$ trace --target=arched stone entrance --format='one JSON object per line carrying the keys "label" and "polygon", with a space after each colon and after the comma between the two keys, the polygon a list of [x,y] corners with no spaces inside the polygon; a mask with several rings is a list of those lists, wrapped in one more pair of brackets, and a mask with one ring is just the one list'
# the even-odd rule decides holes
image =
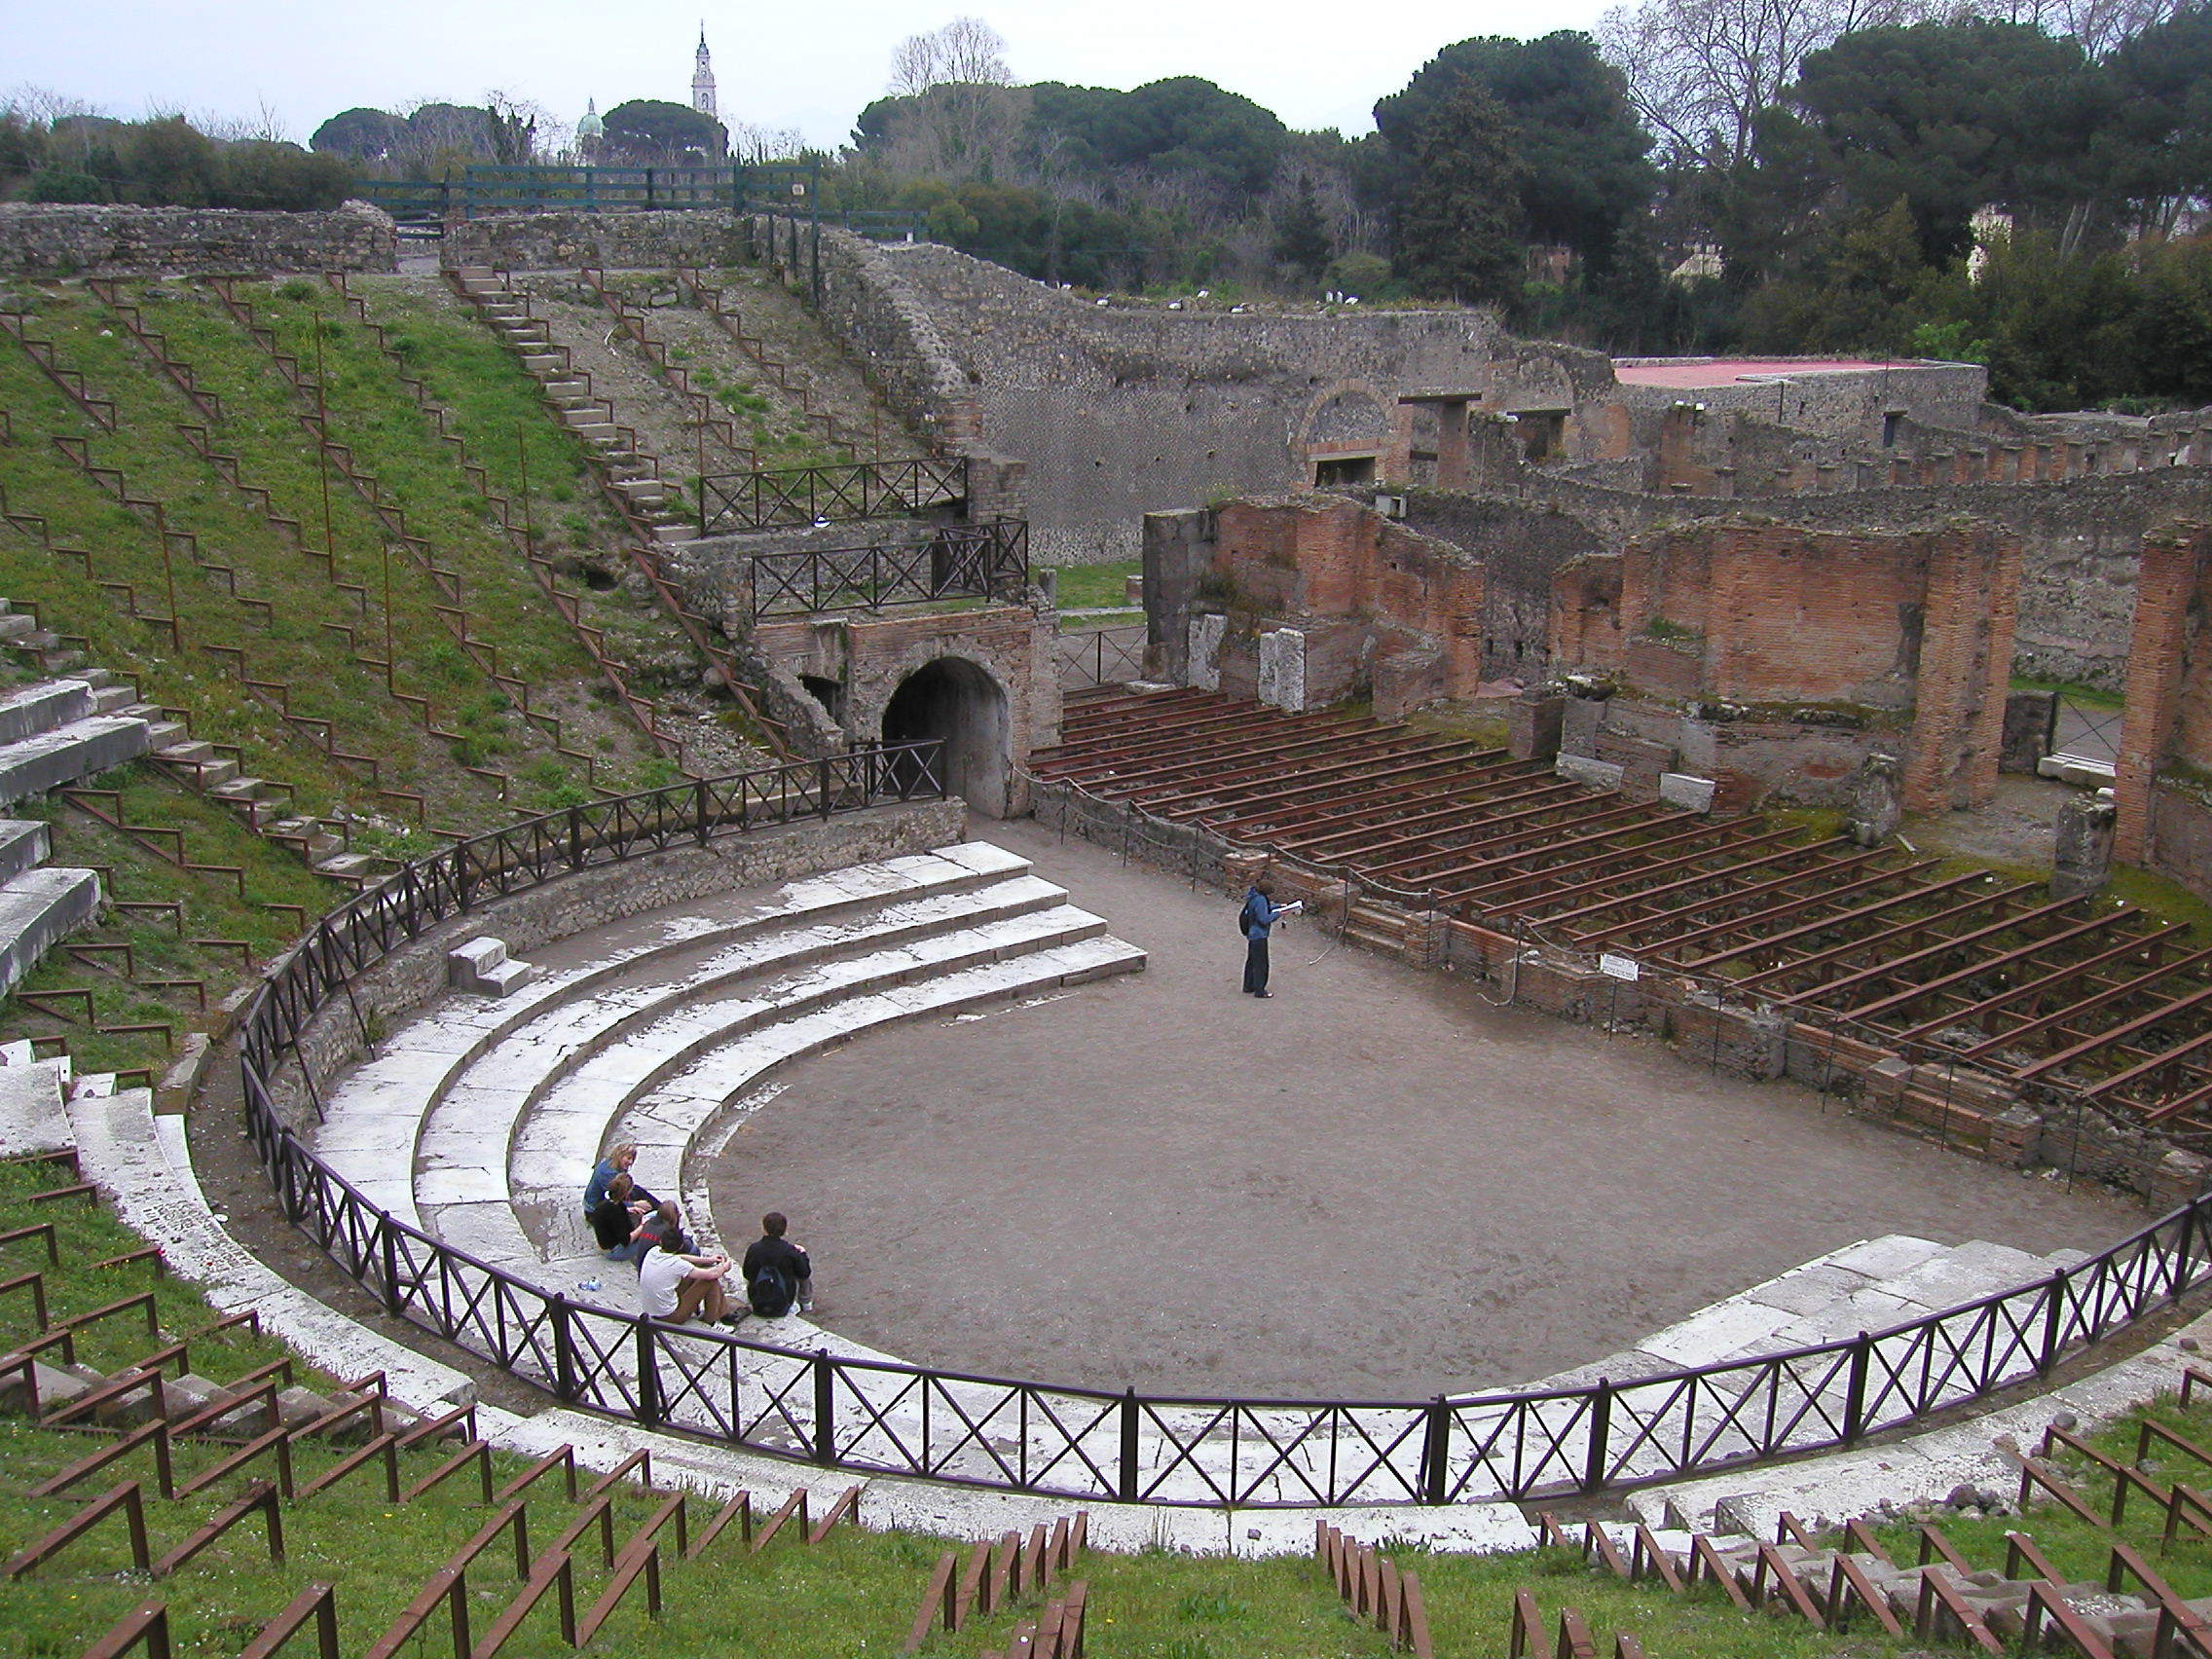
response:
{"label": "arched stone entrance", "polygon": [[903,680],[884,708],[882,737],[889,744],[934,738],[943,741],[944,781],[949,792],[964,797],[975,810],[994,819],[1008,815],[1010,736],[1007,694],[994,676],[966,658],[947,656],[931,660]]}

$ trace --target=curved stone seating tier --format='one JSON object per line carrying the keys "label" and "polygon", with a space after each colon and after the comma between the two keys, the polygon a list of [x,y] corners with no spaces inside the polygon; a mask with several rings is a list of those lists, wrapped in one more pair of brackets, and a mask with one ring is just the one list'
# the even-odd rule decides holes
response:
{"label": "curved stone seating tier", "polygon": [[828,930],[808,940],[783,940],[789,950],[832,944],[842,932],[874,920],[879,938],[906,920],[925,926],[929,901],[949,902],[1026,872],[1027,861],[986,844],[970,844],[927,854],[897,858],[788,883],[764,902],[750,894],[690,905],[678,914],[640,918],[571,963],[539,962],[540,976],[524,992],[501,1001],[450,997],[389,1037],[375,1055],[352,1069],[325,1104],[326,1119],[311,1135],[315,1152],[376,1203],[410,1224],[421,1225],[414,1195],[414,1157],[424,1122],[466,1070],[510,1035],[525,1040],[534,1021],[589,1020],[595,992],[617,993],[623,979],[679,977],[686,957],[760,948],[772,956],[774,941],[759,938],[802,927]]}
{"label": "curved stone seating tier", "polygon": [[581,1231],[580,1181],[607,1143],[628,1137],[642,1144],[641,1181],[669,1197],[682,1190],[683,1141],[771,1066],[884,1023],[1142,967],[1143,953],[1104,935],[1104,921],[1066,903],[1064,891],[1026,873],[1027,861],[986,844],[970,844],[789,883],[765,903],[746,898],[579,940],[567,964],[533,955],[545,972],[524,994],[501,1003],[451,996],[397,1033],[330,1095],[315,1149],[376,1202],[458,1247],[536,1281],[574,1290],[606,1270]]}

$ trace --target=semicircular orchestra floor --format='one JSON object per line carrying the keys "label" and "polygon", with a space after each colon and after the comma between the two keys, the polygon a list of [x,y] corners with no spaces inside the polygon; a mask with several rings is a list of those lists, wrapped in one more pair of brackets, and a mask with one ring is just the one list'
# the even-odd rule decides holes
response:
{"label": "semicircular orchestra floor", "polygon": [[741,1246],[762,1209],[783,1208],[817,1259],[822,1324],[912,1362],[1053,1382],[1185,1393],[1400,1399],[1526,1382],[1616,1351],[1717,1300],[1853,1241],[1901,1233],[1952,1244],[1982,1238],[2035,1253],[2099,1247],[2144,1223],[2140,1208],[1959,1157],[1860,1121],[1795,1085],[1748,1084],[1681,1062],[1649,1037],[1615,1036],[1488,1004],[1463,982],[1387,963],[1293,924],[1276,942],[1274,997],[1240,995],[1235,901],[1020,822],[975,826],[1150,956],[1147,972],[892,1027],[781,1068],[697,1157],[722,1238]]}

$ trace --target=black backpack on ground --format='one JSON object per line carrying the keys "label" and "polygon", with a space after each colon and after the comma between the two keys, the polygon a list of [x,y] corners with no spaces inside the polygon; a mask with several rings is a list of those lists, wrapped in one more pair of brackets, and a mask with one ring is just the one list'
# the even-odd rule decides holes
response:
{"label": "black backpack on ground", "polygon": [[773,1263],[764,1263],[749,1279],[747,1287],[749,1305],[756,1315],[766,1318],[782,1317],[790,1311],[793,1301],[793,1285],[785,1272]]}

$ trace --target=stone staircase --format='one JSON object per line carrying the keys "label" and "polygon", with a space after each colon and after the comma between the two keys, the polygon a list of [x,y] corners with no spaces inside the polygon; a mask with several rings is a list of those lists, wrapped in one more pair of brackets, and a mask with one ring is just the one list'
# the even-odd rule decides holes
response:
{"label": "stone staircase", "polygon": [[[0,598],[0,646],[32,659],[43,671],[67,677],[0,694],[0,805],[68,785],[133,759],[150,758],[193,790],[231,808],[255,832],[288,848],[317,872],[355,887],[378,874],[374,861],[351,852],[327,822],[284,811],[285,787],[248,774],[209,743],[194,740],[178,714],[140,700],[112,671],[86,663],[85,655]],[[45,858],[44,827],[0,820],[0,869],[10,881],[29,867],[18,863],[18,843],[35,829],[40,839],[34,866]],[[0,965],[0,993],[13,982]],[[0,910],[8,910],[7,888],[0,888]],[[0,940],[9,937],[7,922],[0,920]]]}
{"label": "stone staircase", "polygon": [[686,1191],[686,1154],[696,1138],[777,1065],[876,1028],[1143,968],[1144,953],[1107,935],[1104,921],[1067,903],[1065,891],[1031,874],[1026,859],[978,842],[791,882],[771,895],[730,895],[722,903],[531,953],[538,977],[498,1000],[452,996],[392,1036],[329,1093],[314,1148],[373,1201],[438,1237],[536,1283],[575,1294],[607,1270],[580,1231],[581,1182],[606,1145],[628,1139],[642,1147],[636,1177],[664,1198]]}
{"label": "stone staircase", "polygon": [[[62,788],[143,756],[177,728],[104,670],[81,667],[72,677],[37,682],[0,693],[0,806]],[[94,918],[102,899],[99,877],[93,870],[49,866],[50,834],[45,823],[0,818],[0,995],[18,983],[59,940]],[[0,600],[0,642],[55,664],[82,654],[63,649],[57,636],[46,635],[33,617],[8,609]]]}
{"label": "stone staircase", "polygon": [[512,290],[503,274],[484,267],[465,267],[450,275],[456,289],[472,304],[480,318],[511,349],[524,369],[535,380],[563,424],[582,440],[605,494],[631,526],[648,541],[664,545],[692,539],[696,529],[675,506],[673,493],[661,478],[658,460],[645,450],[632,430],[615,423],[612,403],[595,395],[589,380],[576,376],[567,351],[552,341],[546,322],[531,314],[528,299]]}

